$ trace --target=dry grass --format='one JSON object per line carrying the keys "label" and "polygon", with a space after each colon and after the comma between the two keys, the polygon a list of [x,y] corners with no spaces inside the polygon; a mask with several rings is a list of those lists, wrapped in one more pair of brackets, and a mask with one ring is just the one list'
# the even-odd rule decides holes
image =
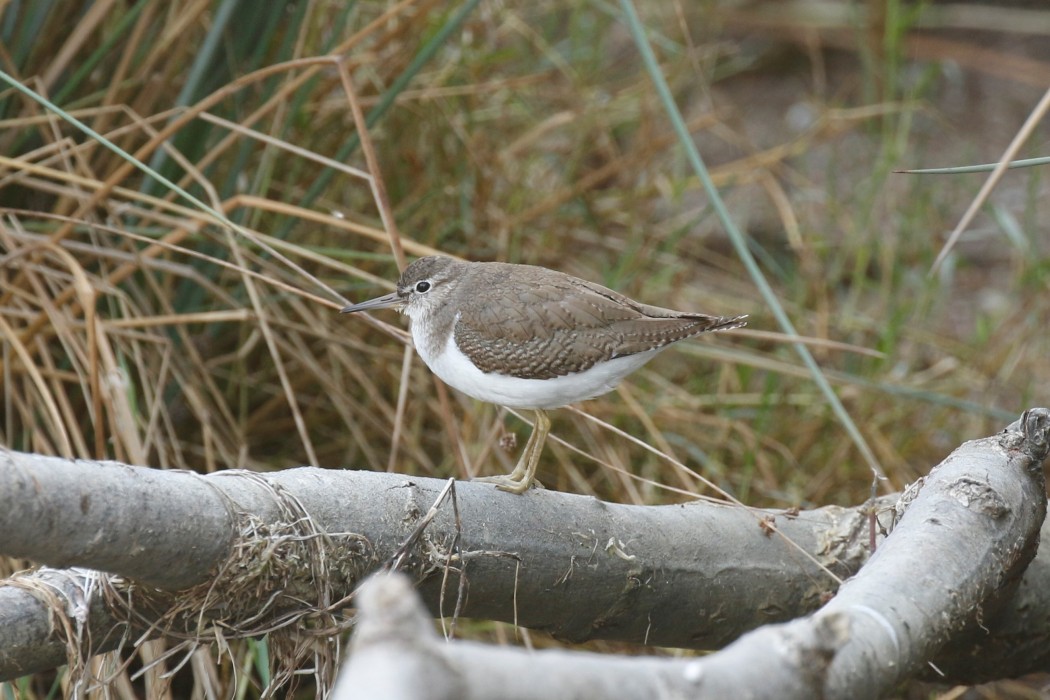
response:
{"label": "dry grass", "polygon": [[[751,313],[751,330],[666,352],[612,396],[557,415],[539,478],[550,487],[651,504],[709,491],[689,472],[612,432],[596,418],[643,441],[749,503],[782,506],[858,501],[867,494],[868,469],[770,319],[727,245],[682,155],[627,34],[604,4],[542,2],[516,7],[483,2],[445,39],[437,35],[460,11],[426,0],[415,3],[314,3],[222,21],[222,5],[141,3],[129,9],[99,2],[81,16],[8,5],[1,68],[208,204],[206,212],[14,91],[0,92],[0,309],[0,443],[13,449],[206,471],[236,466],[266,471],[305,463],[445,476],[503,472],[517,455],[499,447],[507,431],[525,436],[522,422],[444,389],[404,348],[405,333],[395,317],[345,318],[334,312],[343,301],[386,292],[403,257],[432,252],[546,265],[607,284],[651,303],[723,314]],[[993,432],[1029,405],[1046,404],[1047,243],[1038,234],[1047,199],[1039,170],[1011,174],[936,276],[929,272],[941,243],[980,185],[980,178],[893,176],[892,168],[995,161],[1039,95],[1026,85],[1032,70],[1048,71],[1050,57],[1010,50],[1038,36],[1050,16],[1045,10],[999,12],[992,42],[958,14],[814,16],[815,3],[758,2],[736,10],[676,3],[641,8],[667,77],[720,187],[785,305],[897,488],[918,476],[961,441]],[[226,694],[234,678],[207,655],[191,663],[195,680]],[[233,655],[258,685],[257,646],[242,646]],[[965,91],[980,92],[980,109],[966,115]]]}

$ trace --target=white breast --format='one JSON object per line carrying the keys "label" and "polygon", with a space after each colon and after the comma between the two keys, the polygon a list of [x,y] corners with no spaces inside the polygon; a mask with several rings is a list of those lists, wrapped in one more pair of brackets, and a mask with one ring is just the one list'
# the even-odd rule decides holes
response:
{"label": "white breast", "polygon": [[412,331],[416,348],[424,362],[442,380],[454,388],[476,399],[511,408],[526,409],[541,409],[554,408],[595,397],[611,390],[625,377],[643,365],[660,350],[656,350],[618,358],[594,366],[580,373],[549,379],[526,379],[493,373],[484,373],[472,364],[456,345],[452,334],[442,350],[436,355],[428,351],[426,345],[417,334],[423,326],[413,320]]}

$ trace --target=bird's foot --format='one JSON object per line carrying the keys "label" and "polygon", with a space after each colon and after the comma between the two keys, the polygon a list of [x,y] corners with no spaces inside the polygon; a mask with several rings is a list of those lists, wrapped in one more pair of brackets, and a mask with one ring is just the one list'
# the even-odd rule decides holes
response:
{"label": "bird's foot", "polygon": [[501,476],[475,477],[472,481],[494,484],[500,490],[512,493],[522,494],[531,488],[537,488],[541,489],[546,488],[537,480],[516,479],[508,475],[499,475]]}

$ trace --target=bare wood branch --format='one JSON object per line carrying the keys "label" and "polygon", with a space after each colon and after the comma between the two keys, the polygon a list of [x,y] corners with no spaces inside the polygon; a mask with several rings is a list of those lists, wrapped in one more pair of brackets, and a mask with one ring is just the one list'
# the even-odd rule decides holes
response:
{"label": "bare wood branch", "polygon": [[[460,530],[449,506],[440,508],[425,531],[403,554],[406,572],[416,581],[430,614],[439,614],[446,564],[453,566],[447,581],[453,595],[462,581],[465,586],[464,616],[513,621],[574,641],[605,638],[692,648],[718,648],[765,622],[787,620],[814,610],[836,585],[818,563],[846,577],[865,559],[866,510],[832,507],[794,514],[701,504],[654,507],[623,506],[545,490],[515,497],[482,484],[456,483]],[[392,474],[295,469],[269,475],[226,472],[205,477],[104,463],[67,461],[9,452],[0,457],[0,551],[56,565],[106,565],[112,571],[167,589],[203,582],[228,563],[228,552],[244,549],[243,524],[253,524],[252,533],[269,532],[268,548],[290,540],[304,512],[317,533],[323,533],[328,566],[326,604],[337,609],[362,576],[389,560],[408,539],[447,482]],[[119,621],[82,594],[85,574],[48,571],[16,577],[0,588],[0,680],[65,662],[67,648],[52,628],[56,609],[26,587],[34,579],[44,579],[59,602],[80,601],[92,653],[112,648],[120,638]],[[1020,464],[1039,465],[1035,428],[1024,434],[1014,431],[965,445],[943,464],[973,462],[994,481]],[[980,549],[965,556],[1000,564],[1010,555],[985,535],[964,534]],[[180,524],[162,563],[141,554],[153,531],[167,537],[176,521]],[[800,637],[813,649],[839,627],[827,624]],[[281,597],[284,581],[259,581],[259,595]],[[281,600],[274,610],[284,615],[287,605],[318,605],[296,588],[296,600]],[[1001,619],[1010,621],[1016,597],[1005,596]],[[919,563],[941,570],[940,561],[928,552]],[[36,503],[41,512],[11,509],[13,503]],[[993,486],[1007,504],[1018,494]],[[13,629],[35,630],[29,637],[11,637]],[[1015,520],[1014,506],[994,526]],[[196,518],[186,502],[209,515]],[[981,643],[994,645],[995,629]],[[888,593],[908,596],[909,586]],[[1046,587],[1037,581],[1021,590]]]}
{"label": "bare wood branch", "polygon": [[[649,700],[653,698],[725,698],[738,696],[739,680],[725,673],[709,676],[710,663],[703,664],[699,659],[675,659],[614,655],[555,650],[534,652],[469,642],[445,643],[433,630],[426,611],[407,578],[398,574],[379,574],[363,583],[358,601],[359,621],[347,664],[332,693],[333,700],[367,697],[389,700],[480,700],[497,697],[506,700],[529,700],[568,696],[577,700]],[[776,687],[775,697],[818,698],[825,671],[845,633],[844,625],[824,624],[809,638],[799,637],[770,656],[766,648],[765,666],[786,665],[783,676],[798,681],[793,685]],[[805,657],[810,674],[794,674],[797,656]]]}
{"label": "bare wood branch", "polygon": [[[522,700],[550,697],[556,687],[575,698],[608,697],[610,678],[618,697],[767,697],[774,692],[778,698],[878,698],[922,668],[951,637],[1012,593],[1022,573],[1035,555],[1047,508],[1042,468],[1050,436],[1050,411],[1035,408],[998,436],[966,443],[902,496],[898,508],[901,520],[869,562],[819,611],[808,618],[751,632],[718,653],[693,661],[619,659],[559,651],[536,654],[506,648],[495,650],[468,643],[435,644],[417,632],[409,643],[405,633],[424,616],[390,592],[408,588],[404,582],[389,578],[370,583],[361,598],[363,623],[354,640],[355,652],[336,687],[336,698],[350,697],[349,690],[365,686],[376,697],[402,697],[410,681],[417,698],[478,698],[496,695]],[[411,679],[381,670],[390,668],[383,656],[389,654],[421,675]],[[527,676],[529,683],[512,683]]]}
{"label": "bare wood branch", "polygon": [[[208,477],[104,463],[65,460],[8,452],[0,465],[0,551],[51,565],[95,567],[166,590],[209,582],[211,573],[221,568],[246,516],[276,532],[292,518],[281,507],[282,499],[294,499],[338,548],[329,550],[331,601],[349,595],[362,576],[399,554],[417,582],[433,615],[441,614],[443,573],[450,556],[453,569],[445,584],[454,594],[462,581],[467,593],[463,615],[514,622],[573,640],[605,638],[712,649],[763,623],[790,618],[815,608],[838,585],[821,567],[846,576],[864,560],[865,514],[838,506],[791,514],[701,504],[655,507],[624,506],[546,490],[515,497],[483,484],[457,483],[462,531],[458,531],[451,507],[441,508],[422,537],[410,538],[446,482],[378,473],[296,468],[265,477],[225,471]],[[7,610],[36,609],[37,629],[47,629],[48,610],[23,589],[16,590]],[[144,545],[147,532],[173,536],[160,557]],[[0,665],[0,678],[26,671],[28,659]],[[33,655],[47,664],[64,657],[61,640],[53,639],[53,653]],[[260,581],[259,596],[272,595],[282,581]],[[75,599],[80,584],[56,583],[47,580]],[[10,626],[0,623],[0,650],[13,648],[5,635]],[[92,638],[117,639],[101,624]],[[413,542],[406,552],[398,552],[403,542]]]}

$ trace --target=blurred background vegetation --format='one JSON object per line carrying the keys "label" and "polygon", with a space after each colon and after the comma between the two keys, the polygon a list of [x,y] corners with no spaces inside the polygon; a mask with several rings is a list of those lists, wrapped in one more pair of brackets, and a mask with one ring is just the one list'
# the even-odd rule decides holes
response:
{"label": "blurred background vegetation", "polygon": [[[582,405],[586,413],[646,442],[751,505],[782,507],[858,503],[869,493],[869,469],[757,296],[683,154],[616,4],[601,1],[521,2],[188,1],[0,1],[0,69],[66,112],[59,116],[5,85],[0,93],[0,443],[12,449],[206,471],[235,467],[268,470],[307,464],[457,477],[502,473],[513,464],[528,429],[518,418],[445,390],[405,349],[397,317],[340,318],[341,295],[354,301],[386,292],[397,277],[396,250],[545,265],[606,284],[650,304],[721,314],[751,314],[749,332],[704,339],[661,355],[611,396]],[[1050,11],[1041,3],[743,1],[636,3],[679,107],[753,253],[896,488],[919,477],[962,441],[994,433],[1030,406],[1048,404],[1047,186],[1041,167],[1011,171],[936,273],[932,262],[987,175],[905,175],[893,170],[996,162],[1050,83]],[[661,503],[712,492],[694,476],[580,413],[559,410],[538,477],[549,487],[625,502]],[[265,641],[234,648],[234,663],[188,666],[171,691],[254,697],[265,682]],[[78,130],[72,116],[243,228],[237,231]],[[30,698],[56,692],[49,675],[6,687]],[[1045,154],[1048,129],[1038,127],[1020,157]],[[514,637],[505,627],[481,626],[477,635]],[[28,564],[6,560],[1,574]],[[355,126],[355,101],[368,129]]]}

